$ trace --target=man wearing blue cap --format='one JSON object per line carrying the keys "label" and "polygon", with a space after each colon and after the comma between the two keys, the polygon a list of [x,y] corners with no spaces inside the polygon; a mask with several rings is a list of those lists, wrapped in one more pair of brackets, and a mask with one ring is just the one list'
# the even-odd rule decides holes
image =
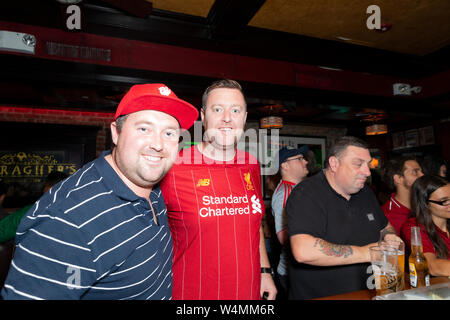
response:
{"label": "man wearing blue cap", "polygon": [[279,263],[277,269],[278,283],[280,291],[279,296],[281,297],[287,297],[288,282],[287,273],[287,241],[288,237],[286,227],[286,214],[284,209],[289,195],[295,186],[304,179],[305,179],[308,173],[306,156],[308,151],[308,146],[305,145],[297,149],[285,147],[279,150],[279,171],[281,175],[281,180],[276,188],[272,198],[272,211],[275,221],[275,229],[278,239],[282,246]]}

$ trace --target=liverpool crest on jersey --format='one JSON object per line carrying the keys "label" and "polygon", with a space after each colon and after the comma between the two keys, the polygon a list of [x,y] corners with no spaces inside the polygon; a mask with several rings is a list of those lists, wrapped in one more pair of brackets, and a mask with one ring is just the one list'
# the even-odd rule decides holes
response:
{"label": "liverpool crest on jersey", "polygon": [[246,173],[244,173],[244,178],[246,185],[246,189],[249,190],[254,190],[251,180],[250,172]]}

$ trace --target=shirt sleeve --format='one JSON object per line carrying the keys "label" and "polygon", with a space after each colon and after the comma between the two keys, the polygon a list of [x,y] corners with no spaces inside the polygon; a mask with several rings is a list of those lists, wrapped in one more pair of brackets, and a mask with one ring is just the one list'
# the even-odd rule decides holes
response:
{"label": "shirt sleeve", "polygon": [[56,213],[46,210],[35,216],[28,214],[24,216],[17,232],[15,253],[1,294],[4,299],[33,299],[37,300],[46,299],[80,299],[96,280],[98,276],[93,261],[90,248],[85,244],[86,237],[80,229]]}
{"label": "shirt sleeve", "polygon": [[274,217],[275,224],[275,228],[276,234],[286,228],[286,213],[283,206],[284,202],[285,192],[285,188],[279,188],[281,189],[277,192],[273,194],[272,199],[271,205],[272,209],[272,213]]}
{"label": "shirt sleeve", "polygon": [[423,253],[429,253],[436,254],[436,252],[432,243],[428,235],[421,226],[420,230],[423,248]]}

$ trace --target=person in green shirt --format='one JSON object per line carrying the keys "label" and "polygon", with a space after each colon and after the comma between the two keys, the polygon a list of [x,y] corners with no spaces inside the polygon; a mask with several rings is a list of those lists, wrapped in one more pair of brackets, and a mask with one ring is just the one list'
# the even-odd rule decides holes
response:
{"label": "person in green shirt", "polygon": [[[16,232],[22,218],[34,204],[31,204],[24,207],[13,212],[1,220],[0,221],[0,244],[14,239]],[[50,190],[52,186],[63,180],[68,177],[68,174],[58,171],[53,172],[49,173],[45,181],[43,189],[43,194]]]}

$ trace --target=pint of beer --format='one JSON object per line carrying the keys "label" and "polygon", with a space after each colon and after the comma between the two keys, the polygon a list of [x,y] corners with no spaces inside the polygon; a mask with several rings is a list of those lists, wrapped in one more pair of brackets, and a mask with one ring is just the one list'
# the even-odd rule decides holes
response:
{"label": "pint of beer", "polygon": [[399,291],[399,283],[401,276],[398,267],[398,251],[388,246],[375,246],[369,248],[371,257],[372,268],[375,280],[376,294],[381,295]]}
{"label": "pint of beer", "polygon": [[390,247],[397,251],[398,265],[397,263],[398,269],[398,284],[397,291],[399,291],[404,290],[405,286],[404,284],[405,272],[405,247],[403,242],[399,241],[383,241],[381,245]]}

